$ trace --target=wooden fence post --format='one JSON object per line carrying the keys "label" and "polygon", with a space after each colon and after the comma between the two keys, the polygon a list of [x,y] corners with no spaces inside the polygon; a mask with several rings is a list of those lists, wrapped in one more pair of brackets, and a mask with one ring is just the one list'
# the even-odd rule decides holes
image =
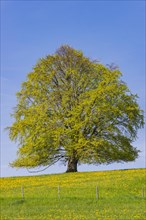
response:
{"label": "wooden fence post", "polygon": [[22,199],[23,201],[24,199],[24,189],[23,184],[21,187]]}
{"label": "wooden fence post", "polygon": [[142,188],[142,197],[143,199],[145,195],[143,194],[145,194],[144,189],[144,185]]}
{"label": "wooden fence post", "polygon": [[99,190],[97,185],[96,188],[96,199],[99,199]]}
{"label": "wooden fence post", "polygon": [[58,197],[60,200],[60,185],[58,185]]}

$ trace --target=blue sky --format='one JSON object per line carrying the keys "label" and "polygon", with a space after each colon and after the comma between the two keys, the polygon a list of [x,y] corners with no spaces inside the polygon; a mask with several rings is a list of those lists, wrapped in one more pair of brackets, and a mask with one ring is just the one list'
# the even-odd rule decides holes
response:
{"label": "blue sky", "polygon": [[[101,63],[106,64],[114,63],[118,65],[123,75],[123,79],[134,94],[138,94],[139,98],[138,102],[141,108],[145,109],[145,1],[94,1],[6,1],[1,1],[1,176],[6,176],[29,175],[27,171],[23,169],[18,170],[10,168],[8,164],[16,157],[17,143],[10,142],[7,131],[4,131],[4,128],[10,125],[14,120],[9,116],[16,104],[16,92],[20,90],[21,84],[26,78],[27,73],[29,73],[39,58],[54,53],[59,46],[63,44],[68,44],[75,48],[83,51],[85,55],[91,58],[99,60]],[[112,169],[121,169],[145,167],[145,143],[144,129],[141,129],[138,134],[138,139],[132,144],[141,150],[140,156],[135,162],[120,164],[115,163],[107,166],[91,166],[83,165],[79,166],[79,171],[101,170]],[[64,172],[67,168],[59,164],[49,168],[45,173],[53,173]]]}

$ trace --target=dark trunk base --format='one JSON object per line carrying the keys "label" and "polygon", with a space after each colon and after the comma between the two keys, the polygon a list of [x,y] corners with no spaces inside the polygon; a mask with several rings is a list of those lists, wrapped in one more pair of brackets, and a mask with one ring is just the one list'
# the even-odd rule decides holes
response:
{"label": "dark trunk base", "polygon": [[69,158],[68,163],[67,169],[66,172],[77,172],[77,165],[78,161],[77,160],[73,158]]}

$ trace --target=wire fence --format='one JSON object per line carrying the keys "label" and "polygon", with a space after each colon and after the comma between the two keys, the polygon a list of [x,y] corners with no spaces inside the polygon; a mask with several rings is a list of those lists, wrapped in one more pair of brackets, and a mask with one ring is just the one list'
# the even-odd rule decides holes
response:
{"label": "wire fence", "polygon": [[140,187],[135,190],[128,191],[124,189],[123,188],[119,189],[114,188],[114,186],[111,188],[104,188],[97,186],[99,185],[93,186],[89,186],[85,187],[81,186],[82,187],[70,186],[63,186],[59,185],[55,187],[50,187],[45,185],[33,186],[28,186],[22,185],[19,187],[15,187],[8,190],[2,190],[1,188],[1,197],[4,198],[8,198],[14,200],[26,200],[31,198],[32,199],[40,199],[40,198],[45,200],[50,199],[62,199],[71,198],[90,199],[94,199],[99,200],[103,198],[121,197],[121,194],[123,198],[124,198],[128,196],[134,197],[145,198],[145,186]]}

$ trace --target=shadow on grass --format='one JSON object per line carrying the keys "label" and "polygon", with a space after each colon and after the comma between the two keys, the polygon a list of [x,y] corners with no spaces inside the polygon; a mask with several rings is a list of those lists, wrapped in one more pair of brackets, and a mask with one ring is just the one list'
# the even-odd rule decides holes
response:
{"label": "shadow on grass", "polygon": [[18,200],[13,201],[9,204],[12,205],[18,205],[21,204],[19,205],[24,204],[25,200],[24,199],[20,199]]}

